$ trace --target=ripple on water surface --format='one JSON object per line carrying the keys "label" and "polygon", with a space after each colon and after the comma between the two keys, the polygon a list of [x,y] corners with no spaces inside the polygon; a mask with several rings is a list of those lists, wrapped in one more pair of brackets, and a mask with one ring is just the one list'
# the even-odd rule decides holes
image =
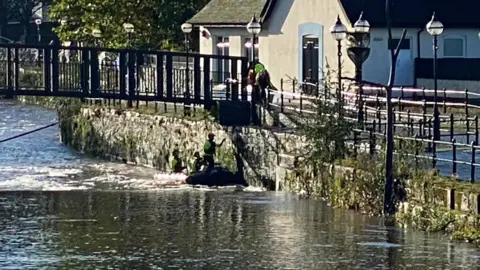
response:
{"label": "ripple on water surface", "polygon": [[[152,180],[157,170],[132,166],[126,164],[107,162],[87,158],[72,151],[60,143],[58,127],[54,126],[35,133],[0,144],[0,190],[59,190],[92,189],[151,189],[158,188],[158,183]],[[4,139],[56,122],[56,115],[54,111],[32,106],[24,105],[8,102],[0,102],[0,112],[2,116],[0,120],[0,139]]]}
{"label": "ripple on water surface", "polygon": [[[477,267],[480,253],[469,246],[451,243],[442,236],[383,227],[379,220],[343,211],[334,210],[319,201],[298,199],[294,196],[279,193],[257,192],[262,189],[248,188],[241,192],[234,188],[207,189],[181,186],[174,189],[159,189],[153,178],[156,170],[90,159],[74,153],[59,143],[57,128],[48,129],[0,145],[0,223],[0,269],[275,269],[471,269]],[[0,113],[5,116],[0,119],[0,140],[56,121],[55,112],[34,107],[0,102]]]}
{"label": "ripple on water surface", "polygon": [[[68,192],[9,192],[0,197],[0,243],[0,269],[138,269],[363,269],[475,269],[478,263],[479,252],[469,246],[460,244],[452,245],[441,236],[415,232],[407,232],[383,226],[380,220],[330,208],[321,202],[313,200],[301,200],[289,194],[231,192],[207,192],[196,190],[180,190],[176,192],[159,191],[155,192],[110,191]],[[270,201],[270,204],[251,204],[251,200]]]}

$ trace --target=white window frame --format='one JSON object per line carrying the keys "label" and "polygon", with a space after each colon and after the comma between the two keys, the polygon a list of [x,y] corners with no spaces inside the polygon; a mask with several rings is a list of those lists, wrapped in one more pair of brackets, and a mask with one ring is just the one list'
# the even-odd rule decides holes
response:
{"label": "white window frame", "polygon": [[[444,58],[465,58],[466,56],[466,36],[460,35],[448,35],[442,38],[442,54]],[[445,40],[447,40],[448,39],[457,39],[462,40],[463,44],[463,46],[462,55],[458,56],[451,56],[445,55]]]}

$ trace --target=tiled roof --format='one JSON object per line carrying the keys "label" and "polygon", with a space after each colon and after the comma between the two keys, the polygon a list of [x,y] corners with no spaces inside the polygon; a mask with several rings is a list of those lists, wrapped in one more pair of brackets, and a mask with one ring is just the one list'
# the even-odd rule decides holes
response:
{"label": "tiled roof", "polygon": [[[443,23],[446,28],[480,28],[480,0],[391,0],[392,4],[391,13],[392,27],[411,27],[420,28],[425,26],[431,18],[433,12],[435,12],[437,19]],[[386,25],[385,20],[385,0],[340,0],[350,21],[353,23],[358,19],[360,12],[364,11],[363,18],[367,20],[372,27],[383,27]]]}
{"label": "tiled roof", "polygon": [[189,20],[187,21],[193,24],[214,25],[244,25],[248,23],[255,13],[260,22],[266,20],[276,0],[211,0],[206,6]]}
{"label": "tiled roof", "polygon": [[[424,27],[431,18],[433,12],[435,11],[438,19],[443,23],[446,28],[480,28],[480,0],[391,0],[393,5],[391,10],[393,27],[409,27],[420,28]],[[204,8],[189,20],[190,23],[208,25],[243,25],[248,23],[255,14],[260,21],[266,21],[272,10],[277,0],[211,0]],[[385,0],[337,0],[342,4],[349,19],[353,23],[358,19],[360,12],[364,12],[364,19],[368,20],[372,27],[385,27]]]}

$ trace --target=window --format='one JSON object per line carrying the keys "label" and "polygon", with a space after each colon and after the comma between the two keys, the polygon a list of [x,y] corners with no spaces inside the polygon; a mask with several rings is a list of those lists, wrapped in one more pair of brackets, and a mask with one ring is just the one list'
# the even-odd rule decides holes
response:
{"label": "window", "polygon": [[[247,57],[248,61],[252,61],[253,60],[252,57],[252,38],[245,38],[244,49],[245,47],[244,55]],[[257,36],[255,39],[255,60],[259,61],[259,41]]]}
{"label": "window", "polygon": [[[228,78],[230,78],[230,64],[228,59],[217,59],[217,70],[218,71],[213,74],[213,79],[218,83],[223,82]],[[230,45],[228,37],[217,37],[217,55],[228,56],[229,54],[229,49]]]}
{"label": "window", "polygon": [[459,37],[448,37],[444,39],[443,49],[444,57],[464,57],[465,55],[465,43],[463,38]]}

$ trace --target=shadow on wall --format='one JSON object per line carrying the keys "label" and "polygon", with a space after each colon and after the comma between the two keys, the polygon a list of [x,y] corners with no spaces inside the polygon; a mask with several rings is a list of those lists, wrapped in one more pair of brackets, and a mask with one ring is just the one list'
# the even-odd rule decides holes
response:
{"label": "shadow on wall", "polygon": [[281,31],[294,3],[294,0],[283,0],[281,1],[275,1],[275,5],[272,11],[270,18],[267,22],[266,27],[268,30],[268,34],[271,35],[278,35],[283,34]]}

